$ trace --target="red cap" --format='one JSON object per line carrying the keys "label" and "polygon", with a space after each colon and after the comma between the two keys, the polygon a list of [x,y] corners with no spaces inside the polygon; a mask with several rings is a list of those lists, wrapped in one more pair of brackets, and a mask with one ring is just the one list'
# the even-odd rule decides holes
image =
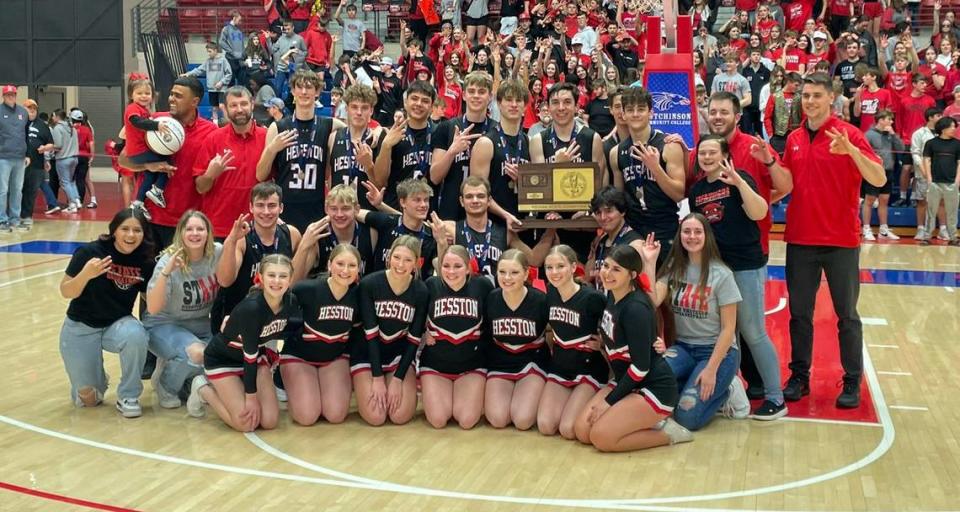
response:
{"label": "red cap", "polygon": [[17,87],[13,85],[4,85],[2,89],[2,93],[3,95],[12,94],[17,94]]}

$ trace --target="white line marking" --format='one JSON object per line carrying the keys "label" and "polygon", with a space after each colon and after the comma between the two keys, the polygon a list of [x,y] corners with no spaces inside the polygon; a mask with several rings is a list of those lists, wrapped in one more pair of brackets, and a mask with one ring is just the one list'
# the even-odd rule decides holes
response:
{"label": "white line marking", "polygon": [[883,425],[879,423],[842,420],[833,420],[816,418],[782,417],[779,421],[813,423],[843,425],[866,427],[883,427]]}
{"label": "white line marking", "polygon": [[882,348],[897,349],[901,348],[897,345],[883,344],[868,344],[867,346],[871,348]]}
{"label": "white line marking", "polygon": [[937,263],[937,266],[948,267],[953,268],[960,267],[960,264],[954,263]]}
{"label": "white line marking", "polygon": [[786,307],[787,303],[787,299],[785,297],[781,297],[778,302],[777,306],[770,310],[765,312],[765,315],[771,315],[778,312],[782,310]]}
{"label": "white line marking", "polygon": [[910,264],[909,262],[891,261],[881,261],[880,264],[899,266],[906,266]]}
{"label": "white line marking", "polygon": [[34,278],[44,277],[55,274],[62,274],[64,271],[64,269],[59,269],[50,271],[43,273],[29,276],[18,279],[4,283],[0,284],[0,288],[1,288],[21,283]]}
{"label": "white line marking", "polygon": [[889,406],[890,409],[904,410],[915,411],[926,411],[930,410],[927,407],[919,406],[892,405]]}
{"label": "white line marking", "polygon": [[867,317],[861,317],[861,321],[862,325],[885,326],[889,325],[885,318]]}
{"label": "white line marking", "polygon": [[952,293],[956,292],[955,291],[953,287],[945,286],[944,288],[947,292]]}
{"label": "white line marking", "polygon": [[879,375],[896,376],[912,376],[912,373],[908,372],[894,371],[877,371],[878,376]]}

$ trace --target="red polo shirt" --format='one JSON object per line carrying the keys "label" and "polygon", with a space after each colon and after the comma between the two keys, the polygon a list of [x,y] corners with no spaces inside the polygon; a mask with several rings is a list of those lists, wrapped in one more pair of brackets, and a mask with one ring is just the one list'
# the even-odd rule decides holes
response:
{"label": "red polo shirt", "polygon": [[[200,207],[200,197],[196,190],[192,172],[195,160],[202,144],[209,134],[216,129],[216,125],[210,121],[197,115],[193,123],[184,127],[185,137],[183,144],[180,150],[172,156],[171,164],[178,169],[170,177],[164,191],[164,198],[167,204],[167,208],[159,208],[150,201],[145,202],[146,206],[152,217],[152,223],[163,226],[172,227],[176,226],[181,215],[189,209],[196,209]],[[170,117],[169,112],[156,113],[153,117]],[[143,173],[137,173],[141,179]]]}
{"label": "red polo shirt", "polygon": [[831,116],[820,128],[811,142],[806,126],[793,131],[787,138],[784,159],[785,164],[793,173],[793,186],[792,197],[787,209],[785,240],[793,244],[854,248],[859,246],[860,221],[859,194],[862,176],[850,156],[832,154],[829,150],[831,139],[826,132],[835,129],[845,132],[851,142],[866,156],[877,163],[881,162],[858,127]]}
{"label": "red polo shirt", "polygon": [[249,209],[250,191],[258,182],[256,176],[256,165],[265,146],[266,128],[254,126],[253,131],[240,135],[235,132],[231,124],[214,130],[207,136],[193,165],[193,177],[199,176],[205,173],[211,159],[229,149],[235,157],[229,165],[236,168],[225,171],[215,180],[211,189],[201,196],[201,209],[209,217],[214,228],[214,237],[227,237],[235,220]]}

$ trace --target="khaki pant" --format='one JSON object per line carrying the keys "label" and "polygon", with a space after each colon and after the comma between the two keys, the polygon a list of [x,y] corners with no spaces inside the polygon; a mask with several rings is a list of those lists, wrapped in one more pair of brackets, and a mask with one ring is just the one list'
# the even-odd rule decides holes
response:
{"label": "khaki pant", "polygon": [[936,216],[940,201],[944,201],[944,206],[946,213],[946,221],[948,233],[950,240],[957,240],[958,205],[960,205],[960,193],[955,183],[941,183],[931,182],[927,191],[927,207],[925,227],[925,236],[929,239],[930,235],[934,230],[936,226]]}

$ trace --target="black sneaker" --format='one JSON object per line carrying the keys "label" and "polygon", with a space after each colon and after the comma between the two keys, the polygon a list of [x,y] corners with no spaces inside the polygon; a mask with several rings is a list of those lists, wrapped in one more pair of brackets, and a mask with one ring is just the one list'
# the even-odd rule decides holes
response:
{"label": "black sneaker", "polygon": [[778,419],[786,415],[788,410],[784,402],[778,405],[769,400],[765,400],[749,417],[756,420],[763,421],[770,421]]}
{"label": "black sneaker", "polygon": [[809,380],[796,377],[791,377],[783,391],[785,401],[799,401],[802,397],[810,394]]}
{"label": "black sneaker", "polygon": [[746,393],[749,400],[758,400],[764,398],[765,394],[764,389],[762,385],[749,385],[746,389]]}
{"label": "black sneaker", "polygon": [[843,390],[836,400],[836,407],[843,409],[851,409],[859,407],[860,403],[860,386],[858,382],[843,382]]}

